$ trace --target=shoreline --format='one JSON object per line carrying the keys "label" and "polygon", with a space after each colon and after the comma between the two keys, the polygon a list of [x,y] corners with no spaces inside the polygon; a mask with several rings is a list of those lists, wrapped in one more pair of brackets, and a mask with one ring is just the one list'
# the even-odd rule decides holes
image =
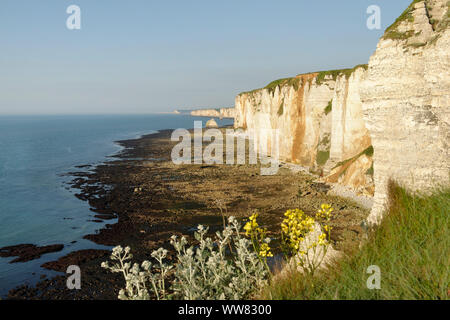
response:
{"label": "shoreline", "polygon": [[[115,223],[106,225],[95,234],[86,235],[82,237],[95,243],[110,246],[131,245],[136,262],[149,259],[151,251],[161,246],[171,249],[167,241],[172,234],[191,236],[198,224],[209,225],[212,233],[222,227],[222,217],[214,200],[219,199],[225,203],[228,215],[234,215],[241,219],[248,216],[253,208],[262,211],[262,220],[271,232],[275,231],[285,209],[299,206],[312,213],[320,202],[332,199],[340,209],[348,212],[343,222],[336,225],[335,241],[339,243],[341,235],[356,243],[362,233],[358,225],[369,212],[350,201],[326,195],[328,189],[303,172],[294,173],[289,169],[282,167],[277,175],[270,177],[259,176],[259,165],[187,165],[175,166],[170,160],[170,149],[176,142],[170,142],[170,128],[133,139],[115,141],[123,149],[111,156],[114,160],[102,163],[85,172],[73,172],[72,188],[80,191],[74,195],[81,200],[88,202],[97,219],[102,221],[118,218]],[[11,290],[8,297],[12,299],[116,299],[118,290],[125,285],[120,275],[109,273],[100,267],[100,263],[109,259],[109,250],[86,249],[72,252],[58,259],[41,265],[46,269],[64,272],[68,265],[79,265],[82,271],[82,289],[71,291],[65,287],[66,276],[62,275],[40,281],[35,287],[20,286]],[[309,208],[303,207],[312,202]]]}

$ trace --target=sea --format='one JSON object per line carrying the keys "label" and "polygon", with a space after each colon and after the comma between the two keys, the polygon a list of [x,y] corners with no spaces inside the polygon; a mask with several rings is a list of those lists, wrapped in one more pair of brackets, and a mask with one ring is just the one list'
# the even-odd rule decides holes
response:
{"label": "sea", "polygon": [[[194,121],[202,121],[203,126],[209,118],[202,118],[176,114],[154,114],[150,115],[104,115],[0,116],[0,247],[22,244],[34,244],[40,246],[55,244],[65,244],[62,251],[43,255],[38,259],[21,263],[9,263],[16,257],[0,258],[0,298],[5,298],[9,290],[23,284],[33,286],[43,275],[50,277],[61,273],[47,270],[40,267],[43,263],[55,260],[73,251],[85,249],[111,249],[83,239],[84,235],[95,233],[107,223],[114,223],[114,219],[104,223],[91,222],[95,213],[90,210],[88,203],[75,197],[76,190],[71,189],[68,183],[74,178],[68,173],[84,171],[76,166],[95,165],[114,160],[114,156],[122,149],[115,141],[135,138],[164,129],[194,128]],[[229,125],[233,123],[232,119],[216,120],[219,125]]]}

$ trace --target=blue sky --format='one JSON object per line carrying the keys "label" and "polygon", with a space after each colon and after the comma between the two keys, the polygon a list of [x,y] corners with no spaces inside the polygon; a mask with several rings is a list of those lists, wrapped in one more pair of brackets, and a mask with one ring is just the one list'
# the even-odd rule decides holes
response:
{"label": "blue sky", "polygon": [[[235,95],[240,92],[264,86],[273,80],[307,72],[350,67],[367,62],[385,28],[391,24],[412,0],[281,0],[277,1],[253,0],[185,0],[179,1],[125,0],[39,0],[1,0],[0,5],[0,114],[85,114],[146,113],[172,111],[176,108],[203,106],[233,106]],[[66,25],[66,8],[73,3],[81,8],[81,30],[67,30]],[[382,30],[368,30],[366,8],[373,3],[381,7]]]}

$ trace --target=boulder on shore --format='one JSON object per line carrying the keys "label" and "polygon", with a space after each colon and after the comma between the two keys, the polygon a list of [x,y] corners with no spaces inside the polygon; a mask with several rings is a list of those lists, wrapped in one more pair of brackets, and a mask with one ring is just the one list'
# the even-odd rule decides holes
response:
{"label": "boulder on shore", "polygon": [[211,119],[207,121],[206,124],[206,128],[218,128],[218,124],[217,123],[214,119]]}

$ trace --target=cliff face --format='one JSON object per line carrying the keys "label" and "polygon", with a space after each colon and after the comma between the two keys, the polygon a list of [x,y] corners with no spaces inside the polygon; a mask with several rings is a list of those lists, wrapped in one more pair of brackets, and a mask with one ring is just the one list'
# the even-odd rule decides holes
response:
{"label": "cliff face", "polygon": [[334,93],[331,116],[332,120],[331,133],[330,160],[327,164],[327,168],[331,168],[331,173],[327,176],[326,181],[338,183],[358,189],[369,195],[374,195],[372,159],[373,151],[370,135],[363,119],[362,103],[359,94],[360,84],[365,80],[367,73],[366,68],[357,68],[348,78],[344,76],[338,77],[335,88]]}
{"label": "cliff face", "polygon": [[367,66],[347,70],[313,73],[276,81],[264,88],[241,94],[236,97],[235,127],[251,131],[258,136],[263,136],[266,129],[278,130],[280,158],[285,161],[298,163],[324,175],[324,180],[350,186],[368,194],[375,193],[374,204],[368,222],[375,223],[379,222],[387,201],[387,183],[391,178],[410,190],[426,190],[441,184],[449,184],[450,162],[449,158],[450,124],[450,41],[449,34],[450,0],[415,0],[386,32]]}
{"label": "cliff face", "polygon": [[220,111],[220,116],[223,118],[235,118],[235,108],[221,108]]}
{"label": "cliff face", "polygon": [[387,200],[387,183],[390,178],[411,190],[426,190],[440,183],[448,183],[450,167],[449,157],[450,95],[450,41],[448,24],[449,18],[449,2],[445,0],[415,1],[396,22],[388,29],[378,45],[375,53],[370,59],[368,73],[361,86],[360,93],[363,105],[364,119],[371,136],[374,149],[374,170],[375,189],[374,205],[368,221],[375,223],[379,221]]}
{"label": "cliff face", "polygon": [[195,116],[211,117],[226,118],[234,118],[235,116],[235,109],[233,108],[222,108],[218,109],[204,109],[194,110],[190,112],[190,115]]}
{"label": "cliff face", "polygon": [[261,89],[241,94],[236,97],[235,110],[235,127],[247,130],[258,136],[264,136],[267,129],[278,130],[279,137],[278,141],[280,160],[299,164],[324,175],[327,181],[340,183],[359,189],[365,193],[373,193],[373,188],[370,168],[372,167],[371,153],[367,151],[371,145],[369,133],[364,124],[362,109],[362,104],[359,97],[359,84],[366,78],[367,68],[363,66],[350,70],[333,71],[300,75],[294,78],[278,80]]}

